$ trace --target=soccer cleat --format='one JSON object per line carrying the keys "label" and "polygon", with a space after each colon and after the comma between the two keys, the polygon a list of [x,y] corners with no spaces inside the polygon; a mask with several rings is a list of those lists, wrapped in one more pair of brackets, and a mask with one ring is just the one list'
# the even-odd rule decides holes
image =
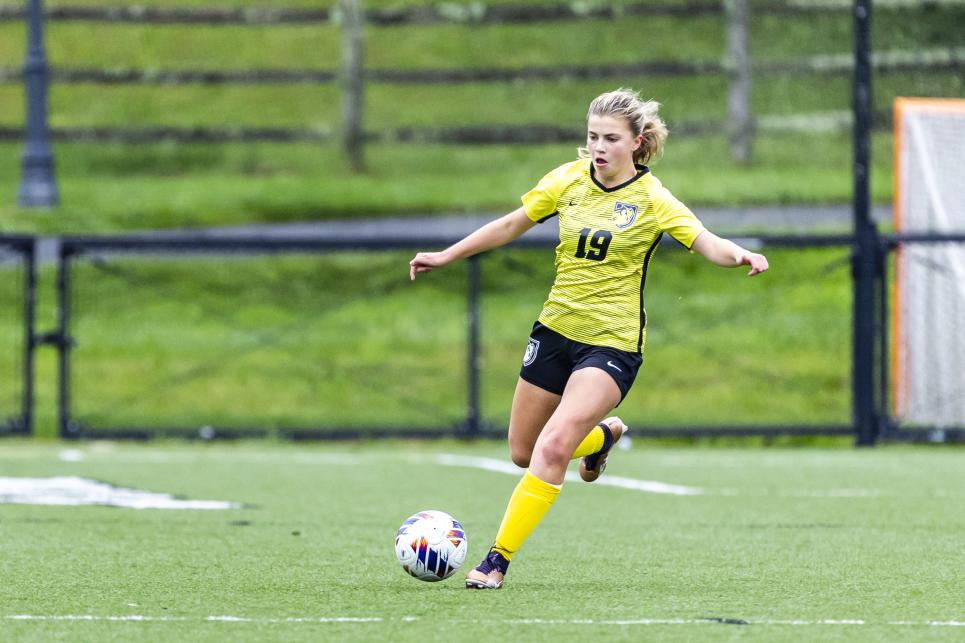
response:
{"label": "soccer cleat", "polygon": [[498,589],[502,586],[504,578],[510,562],[495,550],[490,550],[481,563],[467,574],[465,583],[467,589]]}
{"label": "soccer cleat", "polygon": [[592,482],[599,478],[606,466],[609,451],[629,429],[617,416],[607,418],[598,424],[604,431],[604,445],[600,451],[582,458],[579,467],[579,473],[582,479],[587,482]]}

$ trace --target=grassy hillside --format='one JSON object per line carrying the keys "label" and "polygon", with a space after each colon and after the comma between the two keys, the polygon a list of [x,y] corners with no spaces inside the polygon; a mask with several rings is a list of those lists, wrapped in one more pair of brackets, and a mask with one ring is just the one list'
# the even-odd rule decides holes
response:
{"label": "grassy hillside", "polygon": [[[478,147],[426,146],[393,146],[370,151],[371,171],[355,175],[345,167],[335,146],[277,145],[178,146],[168,144],[148,146],[57,145],[62,207],[45,212],[12,209],[19,172],[19,154],[16,145],[0,146],[4,153],[0,161],[0,204],[0,231],[103,232],[152,228],[295,221],[439,212],[506,211],[517,207],[519,197],[549,169],[574,157],[575,145]],[[759,204],[844,201],[850,193],[851,178],[846,171],[852,154],[846,137],[830,139],[817,146],[805,135],[773,137],[760,141],[754,166],[748,170],[729,163],[724,139],[680,139],[672,141],[664,159],[656,167],[656,174],[682,199],[695,206],[720,203]],[[882,135],[875,138],[874,192],[879,201],[890,198],[890,137]],[[801,165],[802,150],[808,150],[811,163]]]}
{"label": "grassy hillside", "polygon": [[[212,422],[267,425],[395,423],[444,427],[464,413],[463,267],[411,286],[404,281],[405,253],[304,262],[249,260],[223,264],[115,262],[77,269],[75,410],[81,419],[104,425]],[[131,145],[76,143],[54,145],[62,205],[48,212],[15,208],[21,146],[0,142],[0,232],[79,233],[434,213],[508,210],[549,169],[573,157],[579,136],[568,144],[507,146],[369,145],[367,172],[351,173],[336,144]],[[848,421],[848,278],[843,251],[770,252],[774,269],[764,280],[747,280],[676,253],[660,258],[649,285],[650,347],[639,384],[622,409],[633,422],[690,424],[759,422],[840,423]],[[655,172],[680,198],[694,206],[849,202],[851,191],[851,133],[819,127],[796,133],[761,132],[747,166],[731,163],[724,130],[699,136],[683,135],[679,123],[725,119],[728,84],[720,75],[419,86],[372,83],[366,88],[366,130],[491,124],[580,126],[590,98],[623,83],[661,101],[672,135]],[[721,16],[655,17],[511,25],[370,27],[365,34],[368,68],[409,69],[615,64],[649,60],[719,60],[725,47]],[[304,68],[330,70],[338,66],[338,31],[330,25],[231,27],[55,22],[46,31],[50,62],[61,67],[184,69]],[[50,120],[55,127],[291,127],[338,133],[341,95],[335,85],[103,86],[78,84],[51,87]],[[487,261],[484,309],[484,415],[497,426],[505,422],[521,344],[550,282],[547,260],[497,255]],[[829,54],[849,56],[851,44],[849,12],[755,16],[751,37],[754,59],[768,61]],[[752,107],[760,118],[849,111],[852,98],[845,75],[770,75],[755,78]],[[875,11],[873,48],[914,51],[960,46],[965,7]],[[879,73],[874,80],[875,110],[886,113],[897,95],[961,96],[965,90],[961,74],[945,71]],[[43,347],[38,360],[38,424],[45,432],[54,429],[54,351]],[[872,192],[876,202],[891,200],[892,140],[885,130],[873,139]],[[19,66],[25,45],[23,24],[3,21],[0,25],[0,66]],[[24,120],[22,87],[0,84],[0,126],[17,127]],[[0,368],[15,369],[19,322],[9,314],[0,319]],[[52,271],[43,271],[38,326],[47,331],[54,321]],[[319,6],[307,0],[288,2],[218,2],[218,6]],[[202,7],[202,0],[172,0],[160,6]],[[0,403],[15,404],[16,390],[2,387]],[[381,0],[368,7],[397,6]]]}
{"label": "grassy hillside", "polygon": [[[223,146],[57,144],[55,149],[62,206],[49,213],[26,213],[14,207],[21,146],[0,143],[0,231],[94,231],[450,211],[505,210],[548,169],[573,157],[573,145],[456,147],[413,145],[369,145],[369,170],[361,176],[348,173],[336,144],[235,144]],[[577,65],[636,62],[642,60],[716,60],[725,48],[722,16],[628,17],[617,21],[587,20],[513,25],[369,27],[365,37],[367,67],[403,69]],[[464,84],[445,86],[369,84],[366,95],[366,129],[375,132],[407,126],[448,127],[463,125],[543,123],[579,127],[590,98],[623,83],[661,101],[672,132],[676,123],[725,119],[727,79],[710,75],[697,78],[633,77],[618,80]],[[338,31],[330,25],[247,27],[118,24],[55,22],[47,30],[48,54],[52,65],[103,68],[211,69],[286,68],[335,69],[338,59]],[[50,122],[56,127],[237,126],[284,126],[338,132],[341,96],[335,85],[144,86],[53,85],[50,97]],[[844,203],[850,198],[850,134],[818,130],[796,134],[761,134],[751,164],[737,168],[730,162],[724,133],[698,137],[673,135],[658,172],[680,197],[693,204]],[[851,45],[849,12],[829,11],[785,16],[755,16],[752,27],[752,51],[756,60],[780,60],[805,55],[850,53]],[[846,76],[782,75],[756,78],[752,103],[758,117],[849,110],[851,89]],[[962,6],[921,10],[880,9],[873,20],[876,50],[917,50],[961,45]],[[896,95],[959,96],[965,88],[959,73],[931,71],[880,74],[875,80],[875,110],[886,111]],[[881,132],[875,140],[874,199],[890,200],[891,136]],[[25,50],[22,23],[0,23],[0,65],[18,66]],[[14,127],[23,121],[23,97],[20,85],[0,85],[0,124]],[[222,6],[318,6],[287,3],[218,3]],[[208,3],[191,0],[152,6],[202,6]],[[370,2],[367,7],[396,6],[389,2]]]}
{"label": "grassy hillside", "polygon": [[[73,270],[72,320],[72,411],[81,424],[102,428],[138,426],[171,427],[420,427],[448,429],[466,416],[466,270],[462,263],[410,284],[406,270],[411,251],[382,253],[349,253],[317,257],[230,258],[213,256],[159,261],[114,257],[80,261]],[[648,275],[646,302],[650,327],[643,369],[619,412],[636,426],[723,424],[846,424],[849,418],[850,290],[846,249],[767,251],[773,269],[765,278],[748,279],[738,270],[722,270],[684,252],[662,247]],[[498,431],[504,429],[526,336],[541,307],[553,277],[552,250],[498,251],[482,261],[481,350],[483,417]],[[45,348],[38,351],[38,429],[45,434],[55,430],[55,351]],[[0,337],[13,342],[20,331],[14,316],[0,316]],[[50,298],[42,298],[38,319],[42,330],[53,324]],[[12,394],[0,397],[0,416],[16,403]]]}

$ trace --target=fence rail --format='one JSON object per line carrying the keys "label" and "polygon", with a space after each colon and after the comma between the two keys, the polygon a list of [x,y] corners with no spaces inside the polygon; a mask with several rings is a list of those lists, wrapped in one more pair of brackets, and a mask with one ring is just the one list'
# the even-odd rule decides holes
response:
{"label": "fence rail", "polygon": [[[337,134],[329,129],[255,127],[151,127],[129,128],[103,127],[50,128],[51,140],[63,142],[97,142],[127,144],[167,142],[190,143],[235,143],[239,142],[320,143],[337,141]],[[366,132],[362,136],[365,143],[426,143],[448,145],[521,145],[555,143],[571,143],[581,140],[585,134],[580,128],[541,123],[514,125],[487,125],[445,128],[404,127],[376,132]],[[834,112],[758,117],[753,123],[756,132],[823,132],[846,131],[852,124],[850,112]],[[691,136],[712,135],[725,130],[727,121],[683,121],[672,123],[674,134]],[[23,137],[23,128],[0,125],[0,141],[20,141]],[[889,110],[874,114],[874,130],[885,131],[890,130],[892,115]]]}
{"label": "fence rail", "polygon": [[[140,235],[119,237],[67,237],[61,241],[59,284],[60,325],[55,333],[60,351],[60,433],[62,437],[95,437],[100,436],[142,438],[156,435],[179,436],[199,436],[198,427],[169,425],[151,428],[134,424],[98,426],[74,414],[72,387],[75,369],[71,355],[75,346],[84,346],[84,337],[74,336],[72,319],[79,304],[71,294],[81,278],[74,267],[86,256],[110,273],[105,257],[152,255],[201,256],[214,254],[251,255],[305,253],[311,254],[367,250],[380,251],[411,249],[417,245],[445,246],[457,241],[455,237],[408,239],[383,239],[376,235],[356,238],[350,241],[321,237],[288,238],[190,237],[181,236],[162,238]],[[273,434],[292,439],[322,439],[354,437],[463,435],[468,436],[492,435],[480,412],[480,288],[483,260],[479,255],[468,261],[466,362],[467,402],[464,420],[449,429],[416,426],[398,430],[375,427],[306,426],[277,428]],[[851,431],[846,424],[802,426],[749,425],[741,426],[681,427],[681,437],[701,435],[736,435],[843,435]],[[812,236],[747,234],[732,237],[753,246],[808,248],[848,247],[852,241],[851,235],[822,235]],[[267,435],[269,430],[256,426],[218,426],[217,436],[236,437]],[[522,237],[508,247],[518,249],[553,249],[557,243],[553,238]],[[646,435],[674,435],[659,427],[648,427]],[[142,293],[148,285],[137,279],[137,284]],[[672,249],[678,244],[664,241]]]}
{"label": "fence rail", "polygon": [[[378,26],[419,25],[447,23],[457,24],[524,23],[575,20],[591,18],[611,19],[629,16],[679,16],[718,15],[724,13],[724,3],[718,0],[658,4],[643,2],[570,2],[558,4],[520,4],[488,5],[476,2],[463,5],[451,3],[369,10],[365,12],[366,23]],[[263,7],[231,8],[218,7],[172,8],[133,6],[94,7],[75,5],[59,5],[46,8],[45,16],[48,20],[64,22],[105,22],[151,24],[256,25],[323,24],[338,22],[338,11],[326,8],[306,9]],[[851,9],[849,0],[801,0],[789,2],[763,2],[751,3],[755,13],[786,15],[832,11],[845,12]],[[894,10],[921,9],[965,6],[965,0],[877,0],[875,9]],[[22,5],[0,4],[0,22],[20,20],[26,16],[26,10]]]}
{"label": "fence rail", "polygon": [[[513,68],[438,69],[365,69],[361,74],[363,81],[390,84],[446,84],[496,82],[616,79],[638,76],[658,77],[671,76],[693,76],[722,74],[728,71],[728,65],[718,60],[652,60],[633,63]],[[82,68],[52,65],[48,71],[49,82],[65,84],[125,84],[180,85],[333,83],[338,80],[338,70],[308,69],[180,69]],[[891,73],[909,71],[965,71],[965,46],[914,51],[885,51],[876,53],[872,59],[873,69],[879,73]],[[853,73],[853,60],[848,54],[823,55],[776,61],[757,61],[750,68],[755,75],[802,75],[815,74],[840,75]],[[0,83],[18,83],[23,81],[23,69],[9,66],[0,68]]]}
{"label": "fence rail", "polygon": [[[97,142],[130,144],[164,142],[195,143],[270,142],[284,143],[305,142],[326,142],[334,139],[333,134],[326,130],[262,127],[258,128],[232,127],[221,128],[213,127],[152,127],[130,128],[98,127],[77,127],[73,128],[51,128],[49,132],[51,140],[63,142]],[[0,141],[22,141],[24,136],[24,129],[18,127],[0,126]]]}

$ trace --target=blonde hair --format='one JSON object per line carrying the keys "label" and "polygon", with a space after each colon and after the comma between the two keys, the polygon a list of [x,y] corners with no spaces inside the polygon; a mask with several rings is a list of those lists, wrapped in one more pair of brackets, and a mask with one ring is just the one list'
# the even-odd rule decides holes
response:
{"label": "blonde hair", "polygon": [[[668,131],[666,125],[658,115],[660,103],[652,100],[646,101],[640,98],[638,92],[628,88],[619,89],[599,95],[590,104],[587,114],[587,120],[592,116],[607,116],[625,119],[634,137],[642,134],[643,138],[640,147],[633,152],[634,163],[645,164],[661,156]],[[578,153],[580,158],[589,158],[589,153],[586,148],[580,147]]]}

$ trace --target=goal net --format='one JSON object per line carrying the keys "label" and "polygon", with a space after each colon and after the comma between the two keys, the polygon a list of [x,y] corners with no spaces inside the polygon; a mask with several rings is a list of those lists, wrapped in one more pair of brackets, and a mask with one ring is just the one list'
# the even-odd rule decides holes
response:
{"label": "goal net", "polygon": [[[903,242],[897,250],[892,317],[892,377],[894,414],[900,423],[940,428],[965,426],[965,242],[942,241],[938,242]],[[898,98],[895,104],[895,168],[894,223],[897,231],[936,234],[965,232],[965,100],[916,99]]]}

